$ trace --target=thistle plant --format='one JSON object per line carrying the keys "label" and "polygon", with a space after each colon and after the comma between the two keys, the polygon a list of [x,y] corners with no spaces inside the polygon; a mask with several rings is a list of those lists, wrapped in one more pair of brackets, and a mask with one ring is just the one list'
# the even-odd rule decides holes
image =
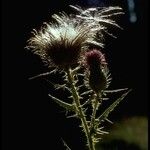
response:
{"label": "thistle plant", "polygon": [[[103,52],[104,43],[103,40],[104,39],[103,32],[105,32],[110,35],[113,36],[112,34],[108,32],[107,27],[108,25],[115,26],[120,28],[118,24],[110,17],[123,14],[121,7],[96,8],[92,8],[84,9],[78,6],[71,6],[75,11],[74,15],[73,13],[68,15],[64,12],[57,14],[52,15],[53,21],[48,23],[44,23],[42,28],[38,31],[33,29],[33,36],[29,39],[27,47],[29,49],[35,54],[39,56],[50,71],[33,77],[30,79],[47,76],[52,74],[56,75],[56,72],[61,74],[62,76],[63,83],[53,83],[55,89],[62,89],[69,92],[68,99],[72,100],[69,104],[67,100],[61,100],[56,96],[49,93],[48,95],[50,99],[54,101],[66,110],[67,114],[72,115],[66,117],[73,117],[79,119],[81,122],[80,126],[85,134],[85,138],[87,142],[87,146],[89,150],[95,150],[95,144],[101,140],[103,135],[109,133],[104,130],[103,123],[106,121],[111,122],[108,118],[109,115],[114,109],[125,97],[130,91],[127,88],[111,90],[109,88],[111,81],[111,76],[105,56]],[[98,112],[104,104],[106,99],[108,100],[107,94],[110,93],[121,92],[122,90],[123,94],[101,113]],[[48,83],[52,83],[51,81]]]}

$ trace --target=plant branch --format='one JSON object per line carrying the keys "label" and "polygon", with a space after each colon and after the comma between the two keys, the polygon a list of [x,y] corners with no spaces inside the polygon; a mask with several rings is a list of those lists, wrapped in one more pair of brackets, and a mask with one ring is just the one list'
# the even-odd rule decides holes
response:
{"label": "plant branch", "polygon": [[86,136],[89,149],[90,150],[95,150],[94,144],[91,135],[90,137],[90,132],[86,119],[85,114],[80,103],[80,98],[75,86],[74,80],[74,76],[73,76],[71,68],[67,68],[66,70],[67,76],[70,86],[72,93],[73,98],[77,112],[78,112],[78,115],[81,120],[83,129],[85,133]]}
{"label": "plant branch", "polygon": [[94,100],[93,112],[92,113],[90,127],[90,134],[92,137],[92,133],[94,128],[95,123],[96,115],[97,110],[100,103],[99,102],[100,96],[97,92],[96,97]]}

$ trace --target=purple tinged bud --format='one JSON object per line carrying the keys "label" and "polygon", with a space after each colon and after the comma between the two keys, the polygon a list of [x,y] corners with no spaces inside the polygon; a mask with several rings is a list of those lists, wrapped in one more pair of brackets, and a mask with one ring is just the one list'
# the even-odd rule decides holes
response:
{"label": "purple tinged bud", "polygon": [[85,62],[89,72],[89,85],[91,89],[97,93],[98,93],[105,89],[107,85],[107,78],[104,72],[103,68],[107,65],[104,55],[98,50],[94,49],[95,50],[90,51],[85,54],[85,61],[87,62]]}
{"label": "purple tinged bud", "polygon": [[86,61],[85,59],[87,67],[92,68],[96,66],[103,66],[107,65],[104,55],[105,54],[103,54],[98,50],[95,49],[91,51],[85,53],[85,57]]}

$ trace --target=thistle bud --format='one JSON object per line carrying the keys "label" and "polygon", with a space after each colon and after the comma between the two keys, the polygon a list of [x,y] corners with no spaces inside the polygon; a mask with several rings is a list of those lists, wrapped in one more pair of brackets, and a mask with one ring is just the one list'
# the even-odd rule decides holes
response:
{"label": "thistle bud", "polygon": [[99,50],[94,50],[90,51],[85,54],[85,58],[86,66],[88,67],[89,75],[88,79],[89,81],[89,85],[91,89],[97,93],[101,92],[103,90],[107,87],[107,77],[104,71],[107,64],[104,56]]}

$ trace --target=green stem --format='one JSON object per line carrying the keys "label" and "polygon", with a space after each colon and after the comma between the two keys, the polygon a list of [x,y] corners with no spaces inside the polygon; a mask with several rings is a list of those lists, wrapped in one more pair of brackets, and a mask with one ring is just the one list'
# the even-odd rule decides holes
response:
{"label": "green stem", "polygon": [[95,124],[96,112],[98,107],[99,101],[99,94],[96,94],[96,97],[94,101],[93,112],[91,117],[90,130],[93,131],[94,125]]}
{"label": "green stem", "polygon": [[100,102],[98,101],[102,99],[100,99],[100,94],[98,93],[96,93],[96,98],[94,100],[93,112],[92,113],[90,125],[90,136],[92,139],[93,135],[93,134],[95,131],[94,132],[95,125],[96,113],[98,108],[101,103],[101,100]]}
{"label": "green stem", "polygon": [[73,78],[72,72],[70,68],[66,69],[67,74],[68,78],[68,79],[72,93],[72,94],[75,104],[76,109],[78,113],[78,115],[81,120],[84,131],[87,139],[89,150],[95,150],[94,144],[91,136],[90,135],[90,130],[89,130],[85,115],[85,114],[81,106],[80,102],[80,98],[75,86],[74,77]]}

